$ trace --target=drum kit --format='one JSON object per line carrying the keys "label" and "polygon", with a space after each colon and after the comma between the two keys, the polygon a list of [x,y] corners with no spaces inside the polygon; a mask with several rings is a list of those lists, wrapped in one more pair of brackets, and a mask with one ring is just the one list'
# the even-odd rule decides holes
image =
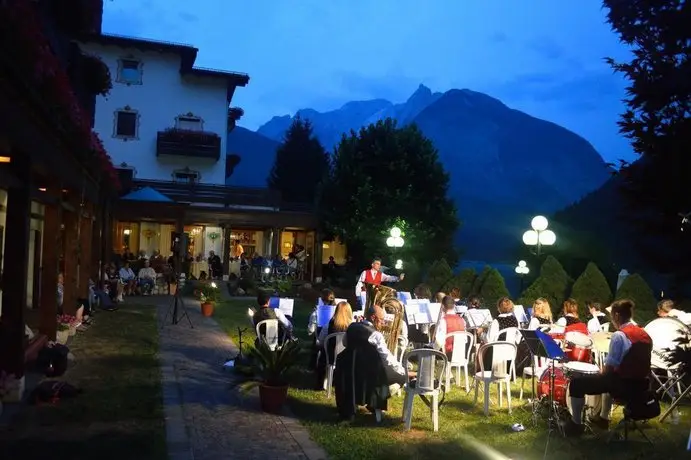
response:
{"label": "drum kit", "polygon": [[[542,341],[552,341],[552,353],[550,354],[543,350],[531,348],[531,352],[536,356],[549,359],[549,365],[539,376],[534,400],[532,402],[533,423],[537,423],[539,418],[544,418],[546,408],[550,430],[556,426],[561,430],[561,426],[559,422],[570,415],[569,384],[575,378],[600,374],[600,367],[592,363],[593,351],[598,351],[592,338],[579,332],[555,333],[542,334]],[[562,347],[561,353],[554,351]]]}

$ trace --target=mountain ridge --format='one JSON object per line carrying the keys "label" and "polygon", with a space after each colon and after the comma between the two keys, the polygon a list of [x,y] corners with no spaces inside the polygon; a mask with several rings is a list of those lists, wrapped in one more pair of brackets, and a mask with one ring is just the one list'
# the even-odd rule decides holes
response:
{"label": "mountain ridge", "polygon": [[[414,122],[438,149],[440,159],[451,176],[449,195],[455,200],[464,224],[458,238],[458,243],[468,249],[466,256],[480,260],[505,261],[514,254],[522,233],[529,225],[531,215],[552,213],[567,206],[603,185],[610,175],[610,169],[601,156],[586,139],[558,124],[535,117],[510,107],[492,96],[468,89],[452,89],[445,92],[434,92],[426,85],[420,85],[404,103],[396,103],[383,99],[347,102],[338,109],[321,112],[311,109],[301,109],[294,115],[311,121],[315,134],[329,151],[339,143],[343,134],[386,118],[394,118],[401,127]],[[294,116],[274,116],[252,134],[277,142],[281,141]],[[232,133],[228,141],[228,153],[241,153]],[[266,149],[267,142],[263,141],[263,155],[271,155]],[[263,158],[262,163],[273,163],[273,159]],[[239,138],[251,136],[242,131]]]}

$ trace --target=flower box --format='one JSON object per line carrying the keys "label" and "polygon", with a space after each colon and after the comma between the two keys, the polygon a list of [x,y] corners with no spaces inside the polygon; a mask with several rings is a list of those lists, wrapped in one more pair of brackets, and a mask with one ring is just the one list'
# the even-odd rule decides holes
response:
{"label": "flower box", "polygon": [[65,330],[58,330],[56,334],[56,342],[60,344],[64,345],[67,343],[69,336],[69,329]]}

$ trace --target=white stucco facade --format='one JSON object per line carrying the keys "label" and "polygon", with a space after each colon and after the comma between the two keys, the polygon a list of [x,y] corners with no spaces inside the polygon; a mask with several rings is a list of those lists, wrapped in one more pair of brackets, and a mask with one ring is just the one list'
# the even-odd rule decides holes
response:
{"label": "white stucco facade", "polygon": [[[228,107],[226,79],[219,77],[182,75],[180,71],[181,57],[179,53],[170,52],[146,51],[140,49],[93,43],[82,43],[81,47],[86,52],[97,56],[109,67],[113,86],[108,96],[99,96],[96,101],[94,130],[99,134],[108,153],[118,168],[124,163],[135,170],[134,178],[171,181],[173,171],[188,168],[201,174],[200,183],[225,185],[225,171]],[[201,119],[203,131],[217,134],[221,140],[219,160],[189,156],[157,156],[157,133],[176,126],[176,117],[191,115]],[[137,113],[137,134],[135,138],[124,139],[115,136],[117,112],[125,108]],[[131,59],[139,62],[141,66],[141,84],[127,84],[116,81],[121,59]]]}

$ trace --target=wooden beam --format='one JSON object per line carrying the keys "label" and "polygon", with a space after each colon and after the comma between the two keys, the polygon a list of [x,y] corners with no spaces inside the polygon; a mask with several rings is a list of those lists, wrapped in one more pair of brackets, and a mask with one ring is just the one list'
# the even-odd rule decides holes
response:
{"label": "wooden beam", "polygon": [[40,312],[40,318],[39,331],[51,340],[55,340],[57,328],[56,316],[58,311],[57,290],[59,268],[60,234],[62,207],[58,204],[50,204],[45,207],[44,232],[43,243],[41,287],[41,292],[39,308]]}

